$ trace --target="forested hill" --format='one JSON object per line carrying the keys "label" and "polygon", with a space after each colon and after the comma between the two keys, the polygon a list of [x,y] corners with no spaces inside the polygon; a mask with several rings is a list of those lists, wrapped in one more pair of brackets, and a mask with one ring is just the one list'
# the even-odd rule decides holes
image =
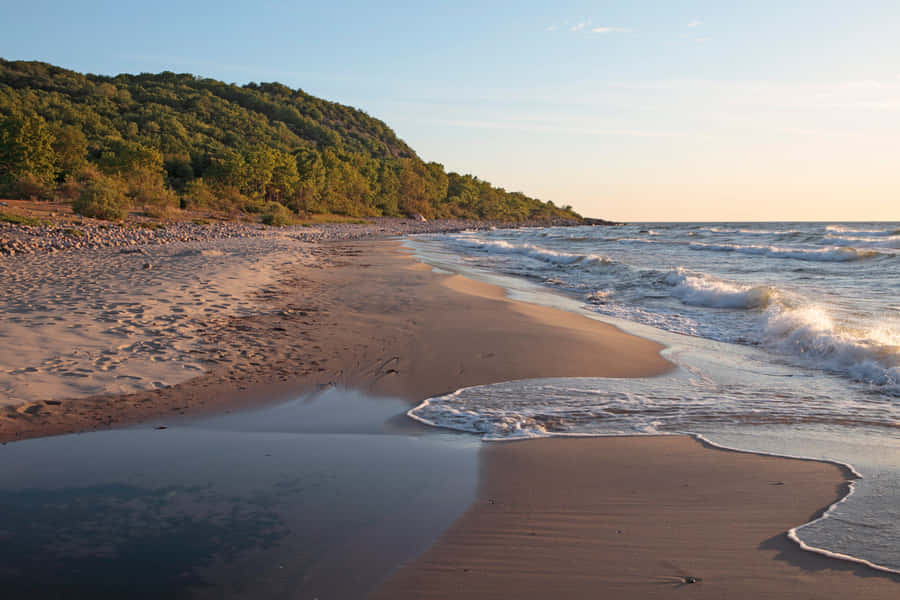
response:
{"label": "forested hill", "polygon": [[114,217],[128,206],[162,212],[184,208],[207,207],[229,212],[331,213],[351,216],[414,215],[512,220],[578,218],[569,207],[562,208],[495,187],[471,175],[447,173],[439,163],[422,161],[386,124],[360,110],[320,99],[277,83],[236,85],[190,75],[171,73],[108,76],[86,75],[39,62],[12,62],[0,59],[0,183],[8,195],[69,198],[80,213]]}

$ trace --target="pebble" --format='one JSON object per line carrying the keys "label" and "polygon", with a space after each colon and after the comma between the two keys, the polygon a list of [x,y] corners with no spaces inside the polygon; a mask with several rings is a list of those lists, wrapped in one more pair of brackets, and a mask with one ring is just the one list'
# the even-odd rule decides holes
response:
{"label": "pebble", "polygon": [[[243,238],[280,233],[287,234],[301,241],[315,242],[349,240],[426,233],[438,233],[477,229],[506,228],[548,225],[545,223],[509,223],[493,221],[449,220],[420,221],[413,219],[380,217],[367,220],[368,224],[346,224],[336,223],[316,225],[311,227],[297,226],[274,228],[253,224],[230,222],[215,222],[205,225],[190,223],[170,223],[153,228],[137,227],[133,225],[99,224],[95,223],[79,225],[61,224],[30,226],[0,223],[0,256],[8,255],[75,251],[98,248],[122,248],[122,252],[146,253],[139,246],[181,242],[204,241],[227,238]],[[559,220],[551,225],[578,225],[579,223],[567,220]],[[150,262],[143,267],[151,268]]]}

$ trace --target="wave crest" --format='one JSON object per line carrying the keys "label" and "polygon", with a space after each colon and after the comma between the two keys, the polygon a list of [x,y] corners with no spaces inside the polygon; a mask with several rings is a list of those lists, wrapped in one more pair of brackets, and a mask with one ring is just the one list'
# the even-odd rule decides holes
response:
{"label": "wave crest", "polygon": [[896,394],[900,392],[900,332],[885,325],[872,329],[855,329],[838,324],[821,308],[813,306],[792,309],[781,306],[775,307],[765,317],[763,343],[778,350],[804,359],[812,365],[835,372],[845,373],[855,380],[881,387],[884,392]]}
{"label": "wave crest", "polygon": [[680,268],[675,271],[669,273],[664,277],[664,281],[673,287],[671,294],[686,304],[696,306],[720,308],[753,309],[767,306],[773,298],[774,289],[766,286],[746,286],[732,283],[697,274],[691,274]]}
{"label": "wave crest", "polygon": [[779,258],[825,262],[846,262],[876,257],[882,254],[874,250],[865,250],[845,246],[841,247],[835,246],[813,249],[791,248],[784,248],[773,246],[725,244],[711,244],[695,242],[690,244],[691,250],[727,252],[732,252],[751,255],[760,255],[772,258]]}
{"label": "wave crest", "polygon": [[860,229],[837,225],[830,225],[826,227],[826,236],[830,237],[835,234],[839,236],[843,235],[882,236],[893,236],[900,235],[900,229],[895,228],[889,229]]}
{"label": "wave crest", "polygon": [[465,236],[454,237],[456,244],[469,248],[499,253],[520,255],[554,264],[565,265],[580,263],[612,264],[614,262],[605,257],[593,254],[582,254],[561,252],[552,250],[528,243],[515,244],[502,240],[486,240]]}

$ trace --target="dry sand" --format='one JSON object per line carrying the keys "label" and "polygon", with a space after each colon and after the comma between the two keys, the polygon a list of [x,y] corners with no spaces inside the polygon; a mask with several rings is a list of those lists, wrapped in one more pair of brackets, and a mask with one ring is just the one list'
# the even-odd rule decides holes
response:
{"label": "dry sand", "polygon": [[0,330],[0,407],[104,394],[120,394],[169,386],[194,378],[205,370],[211,349],[204,351],[203,331],[217,328],[232,318],[259,314],[261,297],[271,293],[279,272],[309,256],[303,247],[285,238],[272,236],[267,239],[256,238],[215,240],[210,242],[9,257],[0,261],[0,311],[3,315]]}

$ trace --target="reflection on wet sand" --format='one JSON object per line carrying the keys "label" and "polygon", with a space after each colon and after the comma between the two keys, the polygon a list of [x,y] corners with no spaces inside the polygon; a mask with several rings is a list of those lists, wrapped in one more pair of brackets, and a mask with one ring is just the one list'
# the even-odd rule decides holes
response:
{"label": "reflection on wet sand", "polygon": [[405,402],[365,398],[354,392],[335,391],[258,411],[187,423],[159,431],[150,427],[32,440],[2,446],[0,453],[0,582],[9,597],[175,598],[307,596],[360,597],[402,561],[422,551],[464,511],[475,494],[478,442],[455,435],[422,435],[414,428],[397,428],[390,419],[408,407]]}

